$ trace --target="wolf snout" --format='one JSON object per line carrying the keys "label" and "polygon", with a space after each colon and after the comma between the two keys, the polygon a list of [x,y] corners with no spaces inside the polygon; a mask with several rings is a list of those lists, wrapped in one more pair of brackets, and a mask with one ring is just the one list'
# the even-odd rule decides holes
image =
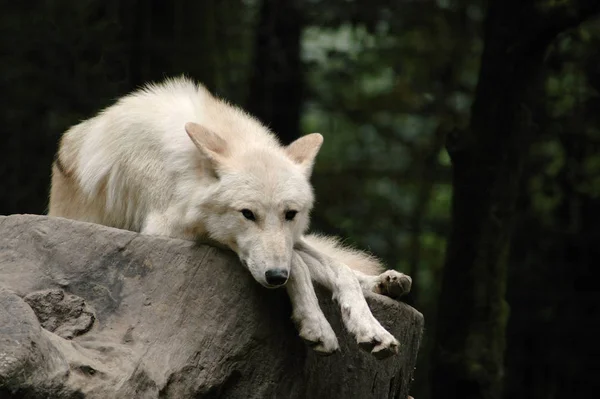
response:
{"label": "wolf snout", "polygon": [[278,287],[286,283],[288,279],[289,275],[288,270],[279,268],[277,269],[270,269],[265,272],[265,276],[267,284],[268,284],[272,287]]}

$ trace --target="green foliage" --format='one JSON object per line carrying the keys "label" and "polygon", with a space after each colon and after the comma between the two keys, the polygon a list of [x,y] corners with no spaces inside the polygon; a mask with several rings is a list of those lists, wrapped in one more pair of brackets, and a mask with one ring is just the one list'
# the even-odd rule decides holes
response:
{"label": "green foliage", "polygon": [[[425,168],[441,170],[450,166],[444,149],[431,161],[426,161],[422,155],[431,148],[436,128],[448,128],[468,118],[471,97],[476,79],[481,42],[479,36],[469,36],[467,30],[477,30],[482,13],[470,12],[457,3],[447,1],[444,8],[433,4],[405,6],[405,14],[382,19],[373,27],[356,21],[335,26],[312,25],[305,30],[303,42],[303,59],[309,67],[307,76],[309,93],[303,119],[303,132],[320,131],[325,135],[325,142],[315,169],[316,190],[320,202],[315,212],[315,228],[338,231],[360,246],[371,248],[391,266],[406,271],[412,268],[401,254],[409,252],[411,231],[408,221],[418,201],[417,196],[420,187],[419,172]],[[447,227],[450,196],[449,171],[432,177],[437,180],[427,194],[428,211],[421,222],[428,247],[421,252],[432,259],[422,259],[417,270],[430,275],[429,268],[439,269]],[[455,36],[452,19],[467,18],[464,36]],[[419,13],[428,13],[427,20],[415,16]],[[335,192],[336,188],[345,193],[338,196]],[[452,58],[459,53],[461,58]]]}
{"label": "green foliage", "polygon": [[588,71],[591,61],[588,54],[599,42],[600,26],[594,22],[580,26],[574,31],[560,38],[555,45],[554,52],[551,60],[556,60],[551,71],[546,80],[546,107],[548,118],[544,134],[532,149],[532,161],[539,165],[538,173],[531,176],[529,180],[529,193],[532,203],[532,210],[536,212],[538,218],[548,227],[555,227],[555,213],[567,198],[562,186],[561,178],[565,177],[569,179],[577,193],[596,199],[600,194],[600,158],[595,150],[586,151],[578,161],[579,165],[575,165],[566,153],[565,145],[570,146],[571,141],[596,142],[599,136],[597,127],[578,119],[586,117],[588,104],[593,103],[600,97],[598,86],[591,83],[588,78],[593,76]]}

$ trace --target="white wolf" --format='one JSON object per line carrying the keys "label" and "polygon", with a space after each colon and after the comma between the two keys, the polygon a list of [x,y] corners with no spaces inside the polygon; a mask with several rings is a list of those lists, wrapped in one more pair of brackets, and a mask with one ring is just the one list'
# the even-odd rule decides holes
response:
{"label": "white wolf", "polygon": [[214,97],[204,87],[185,78],[179,78],[148,86],[123,98],[94,117],[69,129],[62,138],[53,168],[49,215],[91,222],[149,234],[196,240],[208,239],[232,249],[259,283],[270,288],[286,285],[293,307],[293,317],[303,338],[320,353],[329,354],[338,349],[337,338],[319,307],[312,282],[317,281],[330,290],[341,307],[344,324],[363,348],[382,358],[397,352],[398,342],[370,313],[362,289],[396,297],[409,291],[411,282],[409,277],[394,271],[383,272],[376,259],[364,253],[342,247],[333,239],[316,236],[305,236],[314,195],[309,180],[314,160],[324,139],[317,133],[306,135],[284,148],[266,127],[240,109]]}

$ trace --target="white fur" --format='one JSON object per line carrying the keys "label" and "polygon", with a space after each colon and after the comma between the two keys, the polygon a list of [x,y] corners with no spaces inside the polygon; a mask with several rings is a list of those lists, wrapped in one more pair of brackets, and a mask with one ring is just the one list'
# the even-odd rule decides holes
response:
{"label": "white fur", "polygon": [[[381,287],[397,287],[400,274],[391,274],[396,280],[384,279],[379,262],[365,253],[341,247],[338,242],[320,236],[305,236],[314,199],[309,179],[315,157],[321,145],[322,137],[319,133],[305,136],[286,147],[281,146],[269,130],[242,110],[212,96],[204,87],[182,78],[148,86],[123,98],[94,117],[71,128],[62,138],[58,156],[59,165],[54,165],[49,214],[151,234],[196,240],[209,239],[233,249],[258,282],[270,288],[266,271],[278,271],[290,276],[287,285],[301,337],[315,343],[315,349],[329,354],[338,348],[337,340],[318,305],[311,278],[330,288],[341,306],[345,326],[356,335],[358,343],[373,342],[375,354],[395,351],[399,343],[372,317],[361,290],[387,293]],[[298,212],[291,221],[286,219],[289,211]],[[251,211],[254,219],[249,221],[246,209]]]}

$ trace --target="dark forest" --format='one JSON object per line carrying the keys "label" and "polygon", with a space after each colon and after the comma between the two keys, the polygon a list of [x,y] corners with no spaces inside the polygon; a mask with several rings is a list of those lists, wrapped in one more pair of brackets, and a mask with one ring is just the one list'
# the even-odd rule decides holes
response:
{"label": "dark forest", "polygon": [[411,395],[417,399],[525,398],[534,399],[589,397],[598,384],[595,339],[600,335],[600,290],[592,278],[593,265],[600,262],[600,34],[600,3],[596,0],[232,0],[174,1],[58,0],[2,3],[0,17],[0,215],[47,212],[51,167],[61,133],[145,83],[183,74],[205,84],[212,92],[252,112],[286,143],[308,133],[319,132],[326,137],[312,177],[317,199],[310,229],[342,237],[347,243],[372,251],[390,267],[413,276],[413,290],[406,301],[425,315],[425,330]]}

